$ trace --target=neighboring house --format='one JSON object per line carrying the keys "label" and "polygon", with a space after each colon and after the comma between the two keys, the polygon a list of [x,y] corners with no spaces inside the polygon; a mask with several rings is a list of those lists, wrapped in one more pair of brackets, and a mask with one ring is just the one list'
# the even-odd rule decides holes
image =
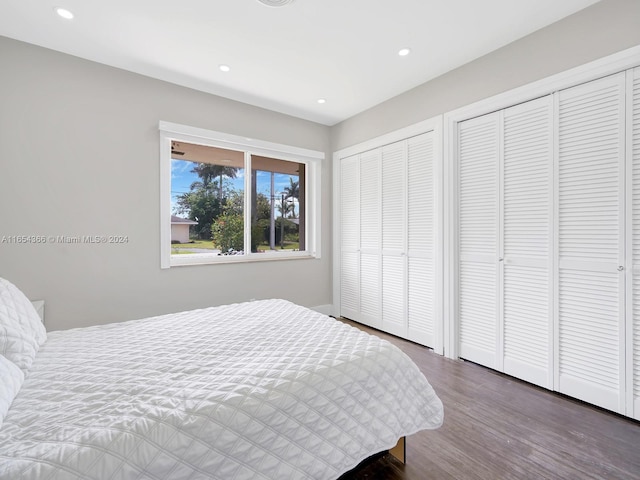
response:
{"label": "neighboring house", "polygon": [[197,225],[198,222],[171,215],[171,243],[187,243],[190,241],[189,230],[190,225]]}

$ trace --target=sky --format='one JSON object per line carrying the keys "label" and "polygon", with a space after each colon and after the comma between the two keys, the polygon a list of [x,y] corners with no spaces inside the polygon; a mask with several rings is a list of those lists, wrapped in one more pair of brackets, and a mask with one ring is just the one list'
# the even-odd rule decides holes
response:
{"label": "sky", "polygon": [[[196,162],[171,159],[171,212],[175,215],[176,198],[181,194],[189,192],[191,184],[196,181],[200,180],[197,174],[191,172]],[[276,173],[274,179],[274,191],[278,201],[281,193],[285,191],[285,188],[290,186],[290,176],[294,181],[298,181],[298,176],[294,176]],[[259,171],[257,181],[257,188],[258,192],[270,197],[270,183],[271,173]],[[234,180],[224,176],[223,181],[224,186],[236,190],[242,190],[244,187],[244,169],[238,171]],[[296,204],[296,214],[298,213],[297,202]],[[278,216],[277,209],[274,215]],[[181,215],[185,217],[188,215]]]}

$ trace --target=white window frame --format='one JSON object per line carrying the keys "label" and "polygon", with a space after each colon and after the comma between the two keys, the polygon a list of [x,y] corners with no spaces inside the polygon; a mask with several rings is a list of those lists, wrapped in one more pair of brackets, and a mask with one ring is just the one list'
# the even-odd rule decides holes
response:
{"label": "white window frame", "polygon": [[[160,234],[161,268],[166,269],[176,266],[282,260],[320,258],[321,206],[321,168],[325,155],[321,152],[194,127],[163,121],[159,121],[160,139]],[[306,224],[306,247],[305,251],[269,252],[254,253],[246,250],[243,255],[213,255],[209,254],[171,255],[171,144],[173,140],[245,152],[245,172],[251,172],[251,156],[256,155],[305,164]],[[250,216],[245,213],[251,210],[250,195],[244,194],[245,226],[245,245],[250,245]],[[251,175],[246,174],[244,180],[244,192],[251,192]]]}

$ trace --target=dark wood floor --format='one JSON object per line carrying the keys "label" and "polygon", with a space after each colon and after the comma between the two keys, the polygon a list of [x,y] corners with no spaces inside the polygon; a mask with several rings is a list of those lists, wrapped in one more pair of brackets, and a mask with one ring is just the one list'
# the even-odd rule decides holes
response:
{"label": "dark wood floor", "polygon": [[346,476],[345,480],[366,480],[525,479],[640,479],[640,423],[531,385],[472,363],[444,358],[423,347],[347,321],[351,324],[389,340],[410,356],[421,369],[443,402],[445,409],[444,425],[436,431],[424,431],[407,438],[407,464],[403,465],[387,455]]}

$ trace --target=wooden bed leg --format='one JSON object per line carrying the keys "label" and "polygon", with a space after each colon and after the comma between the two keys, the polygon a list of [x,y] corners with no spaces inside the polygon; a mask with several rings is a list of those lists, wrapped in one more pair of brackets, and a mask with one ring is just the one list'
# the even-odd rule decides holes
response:
{"label": "wooden bed leg", "polygon": [[406,463],[406,437],[401,437],[395,447],[389,450],[389,453],[394,457],[404,464]]}

